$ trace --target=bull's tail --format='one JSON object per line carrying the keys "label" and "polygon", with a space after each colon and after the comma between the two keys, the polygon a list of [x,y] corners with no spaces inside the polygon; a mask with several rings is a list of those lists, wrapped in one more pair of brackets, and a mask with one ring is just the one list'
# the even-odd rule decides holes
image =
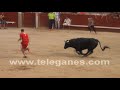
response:
{"label": "bull's tail", "polygon": [[101,50],[103,51],[107,48],[111,49],[109,48],[111,47],[105,46],[104,45],[103,49],[99,40],[98,40]]}

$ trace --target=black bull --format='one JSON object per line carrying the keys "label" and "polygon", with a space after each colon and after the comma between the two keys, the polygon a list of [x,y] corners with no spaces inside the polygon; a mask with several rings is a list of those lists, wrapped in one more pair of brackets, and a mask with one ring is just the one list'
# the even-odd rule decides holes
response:
{"label": "black bull", "polygon": [[[70,47],[74,48],[79,55],[82,55],[87,56],[93,53],[93,51],[97,46],[99,42],[99,44],[101,49],[103,52],[106,48],[110,48],[107,46],[105,46],[102,48],[100,41],[96,39],[92,38],[74,38],[76,39],[66,40],[65,42],[64,49],[66,49]],[[87,53],[83,53],[82,50],[86,50],[84,49],[88,49]]]}

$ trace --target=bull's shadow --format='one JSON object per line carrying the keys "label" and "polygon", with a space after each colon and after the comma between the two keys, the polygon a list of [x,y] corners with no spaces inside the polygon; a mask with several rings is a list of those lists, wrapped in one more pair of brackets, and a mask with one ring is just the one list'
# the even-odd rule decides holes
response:
{"label": "bull's shadow", "polygon": [[67,57],[76,57],[76,55],[74,54],[68,53],[62,52],[64,53],[60,52],[54,52],[50,54],[50,56],[54,56]]}
{"label": "bull's shadow", "polygon": [[56,56],[60,57],[58,56],[62,57],[73,58],[81,58],[94,59],[110,59],[108,58],[102,57],[101,55],[101,57],[94,55],[96,56],[91,55],[87,56],[79,55],[75,52],[76,53],[72,53],[62,52],[54,52],[49,55],[51,56]]}

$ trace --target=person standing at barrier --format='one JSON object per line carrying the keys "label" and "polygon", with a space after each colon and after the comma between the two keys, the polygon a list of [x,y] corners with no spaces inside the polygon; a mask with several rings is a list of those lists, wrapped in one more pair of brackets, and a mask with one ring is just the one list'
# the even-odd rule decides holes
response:
{"label": "person standing at barrier", "polygon": [[95,23],[94,25],[94,21],[93,18],[88,18],[88,29],[90,30],[90,34],[92,30],[93,31],[96,33],[96,31],[94,27]]}
{"label": "person standing at barrier", "polygon": [[25,33],[23,28],[22,30],[21,28],[20,39],[19,37],[18,41],[22,40],[21,45],[21,47],[22,45],[21,50],[24,56],[23,58],[27,58],[25,51],[27,50],[29,53],[28,43],[29,45],[29,39],[28,34]]}
{"label": "person standing at barrier", "polygon": [[55,25],[56,29],[60,29],[60,12],[54,12],[55,14]]}
{"label": "person standing at barrier", "polygon": [[55,25],[55,13],[51,12],[48,13],[49,25],[49,30],[50,30],[54,29]]}
{"label": "person standing at barrier", "polygon": [[0,30],[3,26],[4,28],[5,30],[6,28],[6,24],[5,17],[2,13],[0,16]]}

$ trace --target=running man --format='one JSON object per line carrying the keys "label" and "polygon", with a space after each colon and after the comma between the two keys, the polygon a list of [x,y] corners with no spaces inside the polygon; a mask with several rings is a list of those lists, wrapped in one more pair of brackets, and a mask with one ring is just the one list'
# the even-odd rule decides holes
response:
{"label": "running man", "polygon": [[90,30],[90,34],[92,30],[93,31],[96,33],[96,31],[94,27],[95,26],[93,18],[88,18],[88,29]]}
{"label": "running man", "polygon": [[18,41],[22,40],[21,45],[21,50],[24,56],[23,58],[27,58],[25,51],[28,50],[29,53],[28,43],[29,45],[29,39],[28,34],[25,33],[23,28],[22,30],[21,28],[20,39],[19,37]]}

